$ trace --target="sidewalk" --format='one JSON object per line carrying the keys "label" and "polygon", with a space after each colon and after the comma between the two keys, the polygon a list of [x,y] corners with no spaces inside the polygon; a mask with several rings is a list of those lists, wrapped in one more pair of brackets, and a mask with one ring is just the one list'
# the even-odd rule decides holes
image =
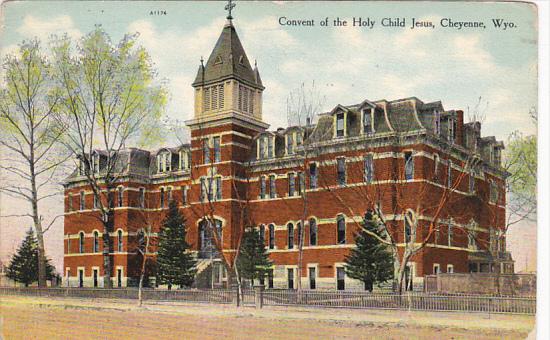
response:
{"label": "sidewalk", "polygon": [[53,308],[93,310],[108,310],[165,313],[170,315],[211,317],[215,316],[240,318],[249,317],[264,319],[293,320],[311,320],[364,325],[380,324],[386,326],[412,326],[419,327],[454,328],[488,330],[504,330],[529,332],[535,327],[535,316],[521,315],[493,314],[449,312],[435,312],[413,311],[367,309],[315,308],[268,306],[258,310],[252,307],[244,307],[238,308],[232,305],[220,305],[174,302],[153,302],[145,301],[142,307],[137,306],[137,301],[130,300],[55,298],[36,298],[16,296],[0,296],[0,305],[23,305]]}

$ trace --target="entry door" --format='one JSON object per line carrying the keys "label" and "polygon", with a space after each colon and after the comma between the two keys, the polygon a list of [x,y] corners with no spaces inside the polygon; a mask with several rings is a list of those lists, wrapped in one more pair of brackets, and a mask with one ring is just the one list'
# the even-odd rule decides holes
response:
{"label": "entry door", "polygon": [[98,271],[99,270],[95,269],[93,271],[93,283],[94,287],[98,287]]}

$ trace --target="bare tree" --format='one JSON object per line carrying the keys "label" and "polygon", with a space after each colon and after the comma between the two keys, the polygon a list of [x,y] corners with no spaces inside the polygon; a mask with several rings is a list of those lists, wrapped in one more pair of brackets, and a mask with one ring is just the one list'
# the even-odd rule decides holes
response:
{"label": "bare tree", "polygon": [[130,143],[138,144],[153,140],[162,129],[156,129],[166,101],[166,91],[162,85],[156,82],[156,73],[148,53],[141,47],[135,47],[137,35],[126,35],[116,46],[101,27],[97,27],[74,46],[68,37],[57,38],[52,45],[55,61],[54,73],[57,81],[57,87],[62,96],[56,111],[56,120],[65,127],[63,144],[76,158],[79,173],[92,190],[98,212],[95,216],[103,223],[103,253],[104,287],[108,288],[112,287],[111,277],[112,265],[111,261],[112,244],[109,233],[114,229],[114,191],[121,172],[119,156],[122,149]]}
{"label": "bare tree", "polygon": [[0,124],[2,131],[0,138],[0,145],[7,150],[1,160],[0,169],[14,176],[14,180],[5,180],[0,187],[1,193],[26,201],[30,206],[30,212],[19,215],[7,215],[32,218],[37,237],[39,258],[38,271],[38,283],[40,287],[46,287],[46,258],[44,244],[44,234],[60,216],[53,217],[47,224],[43,226],[42,201],[58,194],[58,188],[54,187],[56,175],[60,174],[60,165],[68,158],[60,152],[60,139],[64,131],[53,118],[53,114],[60,101],[60,94],[53,88],[52,67],[44,55],[38,39],[22,43],[17,55],[7,55],[3,64],[5,71],[4,85],[0,93]]}
{"label": "bare tree", "polygon": [[313,80],[310,86],[303,84],[297,89],[290,92],[287,98],[287,118],[289,127],[299,127],[296,136],[299,140],[295,141],[298,147],[297,156],[300,162],[299,172],[296,179],[298,180],[298,193],[301,198],[301,207],[289,207],[301,209],[299,213],[300,219],[300,226],[298,229],[298,264],[297,269],[298,273],[297,290],[299,295],[302,289],[303,251],[306,221],[309,214],[308,194],[305,177],[309,170],[310,163],[318,154],[319,149],[314,146],[320,140],[311,135],[315,118],[320,114],[324,104],[325,99],[317,88]]}

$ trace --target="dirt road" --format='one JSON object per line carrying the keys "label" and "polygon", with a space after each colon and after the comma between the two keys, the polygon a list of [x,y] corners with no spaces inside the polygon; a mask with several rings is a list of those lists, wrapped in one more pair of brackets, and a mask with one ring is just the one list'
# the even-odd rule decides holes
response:
{"label": "dirt road", "polygon": [[158,304],[138,308],[133,301],[105,301],[12,297],[0,296],[0,314],[2,318],[1,336],[5,339],[258,339],[264,338],[279,339],[309,339],[313,338],[328,339],[524,339],[534,324],[534,317],[524,316],[490,316],[454,313],[436,313],[358,310],[265,308],[261,310],[228,306]]}

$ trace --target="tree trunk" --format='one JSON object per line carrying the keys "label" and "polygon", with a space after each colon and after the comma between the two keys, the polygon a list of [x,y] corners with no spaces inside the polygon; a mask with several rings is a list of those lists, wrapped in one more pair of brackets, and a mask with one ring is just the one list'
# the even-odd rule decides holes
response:
{"label": "tree trunk", "polygon": [[36,178],[34,154],[34,147],[31,143],[29,165],[31,184],[31,198],[32,214],[34,225],[38,246],[38,287],[46,287],[46,282],[47,278],[46,271],[46,260],[43,233],[40,217],[38,209],[38,190],[36,182]]}
{"label": "tree trunk", "polygon": [[103,234],[103,260],[104,278],[103,276],[104,284],[104,288],[110,289],[113,287],[111,278],[112,268],[112,264],[111,257],[110,253],[112,252],[112,244],[110,236],[110,232],[114,229],[114,215],[113,211],[109,209],[109,211],[104,215],[104,219],[103,223],[104,227]]}

